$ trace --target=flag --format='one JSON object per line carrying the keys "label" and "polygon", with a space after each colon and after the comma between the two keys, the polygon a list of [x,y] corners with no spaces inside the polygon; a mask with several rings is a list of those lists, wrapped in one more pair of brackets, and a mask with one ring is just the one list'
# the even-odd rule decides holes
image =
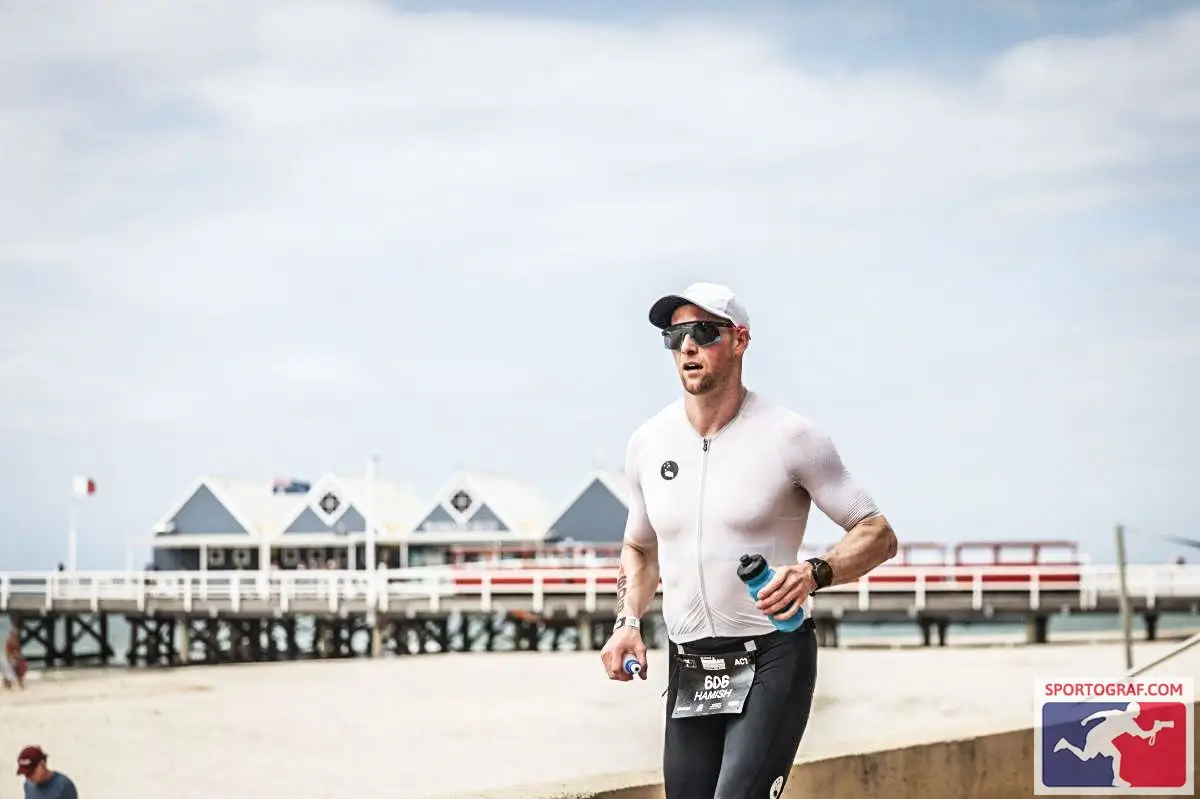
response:
{"label": "flag", "polygon": [[76,475],[73,481],[73,492],[75,496],[80,497],[89,496],[95,493],[96,487],[95,481],[91,478],[86,476]]}
{"label": "flag", "polygon": [[311,483],[293,478],[279,478],[274,481],[272,489],[272,493],[277,494],[289,494],[308,493],[311,489]]}

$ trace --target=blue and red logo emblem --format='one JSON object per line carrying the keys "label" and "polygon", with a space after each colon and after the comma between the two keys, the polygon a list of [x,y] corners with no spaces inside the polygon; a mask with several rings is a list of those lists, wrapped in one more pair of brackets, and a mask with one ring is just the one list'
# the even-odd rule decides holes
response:
{"label": "blue and red logo emblem", "polygon": [[1194,713],[1192,677],[1126,682],[1106,680],[1048,680],[1039,682],[1035,736],[1035,793],[1039,795],[1067,794],[1082,795],[1194,795]]}

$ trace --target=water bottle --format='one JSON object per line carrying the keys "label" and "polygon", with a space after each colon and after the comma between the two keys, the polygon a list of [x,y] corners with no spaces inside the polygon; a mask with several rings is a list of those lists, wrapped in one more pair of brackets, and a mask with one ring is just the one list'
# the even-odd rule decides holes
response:
{"label": "water bottle", "polygon": [[623,667],[626,673],[632,676],[637,676],[641,671],[641,665],[639,659],[634,655],[631,654],[626,656],[623,665]]}
{"label": "water bottle", "polygon": [[[752,555],[744,554],[740,559],[737,571],[738,576],[748,587],[750,595],[757,601],[759,592],[771,581],[776,573],[769,565],[763,556],[756,554]],[[780,630],[789,632],[795,630],[803,623],[805,616],[802,606],[791,618],[779,620],[772,616],[768,616],[774,626]]]}

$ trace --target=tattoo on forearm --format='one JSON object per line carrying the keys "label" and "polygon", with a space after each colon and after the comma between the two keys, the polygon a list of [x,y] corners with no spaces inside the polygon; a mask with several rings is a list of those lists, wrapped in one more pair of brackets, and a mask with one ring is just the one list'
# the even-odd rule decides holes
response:
{"label": "tattoo on forearm", "polygon": [[616,605],[616,616],[620,616],[624,608],[627,580],[623,566],[620,567],[616,585],[617,596]]}

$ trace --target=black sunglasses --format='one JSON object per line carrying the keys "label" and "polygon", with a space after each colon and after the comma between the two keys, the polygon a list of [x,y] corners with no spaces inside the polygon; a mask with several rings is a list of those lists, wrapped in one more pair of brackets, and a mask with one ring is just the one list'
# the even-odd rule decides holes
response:
{"label": "black sunglasses", "polygon": [[672,350],[678,350],[682,347],[685,336],[690,335],[696,345],[702,347],[710,345],[720,340],[720,327],[731,328],[735,326],[730,322],[718,321],[692,321],[667,327],[662,332],[665,348]]}

